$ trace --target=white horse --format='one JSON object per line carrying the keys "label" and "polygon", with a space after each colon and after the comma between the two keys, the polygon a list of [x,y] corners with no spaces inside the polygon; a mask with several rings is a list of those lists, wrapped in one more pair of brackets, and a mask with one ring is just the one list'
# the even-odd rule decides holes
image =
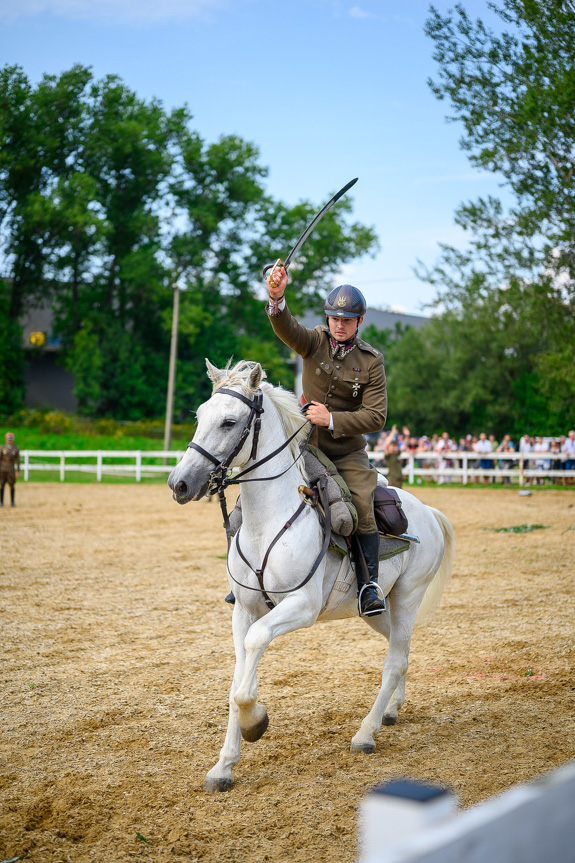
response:
{"label": "white horse", "polygon": [[[299,446],[309,429],[294,394],[264,381],[265,375],[259,363],[241,362],[232,368],[218,369],[206,361],[214,395],[197,409],[197,431],[185,455],[167,480],[178,504],[201,499],[212,482],[233,467],[245,472],[241,484],[242,526],[232,541],[228,558],[229,581],[236,598],[232,620],[236,662],[229,700],[229,722],[218,762],[207,774],[204,789],[224,792],[233,786],[232,767],[239,761],[241,737],[250,742],[260,739],[269,724],[265,706],[258,701],[257,666],[270,642],[278,636],[326,620],[358,615],[355,587],[335,602],[329,598],[337,578],[341,592],[342,555],[330,549],[318,562],[324,536],[316,512],[303,502],[298,488],[306,482]],[[411,543],[408,550],[380,563],[379,583],[387,599],[387,610],[377,616],[365,617],[366,622],[389,641],[379,694],[351,742],[351,752],[374,753],[374,737],[383,723],[392,726],[405,699],[405,683],[413,625],[436,608],[451,571],[454,532],[447,518],[402,489],[401,497],[411,533],[418,535],[421,543]],[[256,434],[256,417],[262,422]],[[347,576],[348,587],[356,580]]]}

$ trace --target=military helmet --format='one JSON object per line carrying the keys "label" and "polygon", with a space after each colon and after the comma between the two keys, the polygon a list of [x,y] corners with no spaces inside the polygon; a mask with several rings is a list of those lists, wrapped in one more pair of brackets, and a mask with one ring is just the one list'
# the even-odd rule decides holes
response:
{"label": "military helmet", "polygon": [[324,311],[327,316],[333,316],[349,318],[358,318],[364,316],[367,308],[365,299],[363,295],[358,289],[351,285],[346,284],[337,287],[331,291],[326,300],[324,306]]}

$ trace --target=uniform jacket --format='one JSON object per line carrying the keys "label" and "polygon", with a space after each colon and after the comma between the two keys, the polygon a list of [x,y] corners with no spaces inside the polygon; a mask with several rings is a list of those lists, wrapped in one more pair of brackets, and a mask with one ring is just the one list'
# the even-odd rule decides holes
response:
{"label": "uniform jacket", "polygon": [[20,469],[20,453],[19,448],[11,444],[3,444],[0,449],[0,462],[2,470],[11,471],[16,467],[16,471]]}
{"label": "uniform jacket", "polygon": [[386,381],[382,353],[357,337],[355,348],[347,353],[343,359],[333,358],[331,348],[329,331],[326,326],[318,326],[309,330],[294,319],[286,305],[279,315],[269,318],[273,328],[280,339],[303,358],[303,372],[302,383],[305,400],[324,403],[333,416],[333,431],[322,427],[315,428],[311,441],[331,458],[336,458],[356,450],[364,450],[366,445],[364,434],[381,431],[385,423],[387,407]]}

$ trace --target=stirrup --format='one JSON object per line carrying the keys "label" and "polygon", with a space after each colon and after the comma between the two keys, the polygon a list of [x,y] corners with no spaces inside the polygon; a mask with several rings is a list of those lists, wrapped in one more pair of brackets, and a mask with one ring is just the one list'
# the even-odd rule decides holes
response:
{"label": "stirrup", "polygon": [[[358,612],[360,616],[370,616],[380,614],[387,610],[386,600],[382,590],[377,581],[372,581],[368,584],[363,584],[358,595]],[[375,588],[376,592],[379,592],[384,607],[380,609],[374,609],[366,612],[362,612],[361,607],[361,603],[362,595],[365,589],[371,587]]]}

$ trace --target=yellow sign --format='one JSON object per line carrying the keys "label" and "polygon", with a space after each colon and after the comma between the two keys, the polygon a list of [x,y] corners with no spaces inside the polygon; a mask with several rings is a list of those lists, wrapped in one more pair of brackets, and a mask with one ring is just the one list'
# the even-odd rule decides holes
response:
{"label": "yellow sign", "polygon": [[35,346],[39,347],[44,345],[46,341],[46,336],[44,332],[40,331],[30,333],[30,343]]}

